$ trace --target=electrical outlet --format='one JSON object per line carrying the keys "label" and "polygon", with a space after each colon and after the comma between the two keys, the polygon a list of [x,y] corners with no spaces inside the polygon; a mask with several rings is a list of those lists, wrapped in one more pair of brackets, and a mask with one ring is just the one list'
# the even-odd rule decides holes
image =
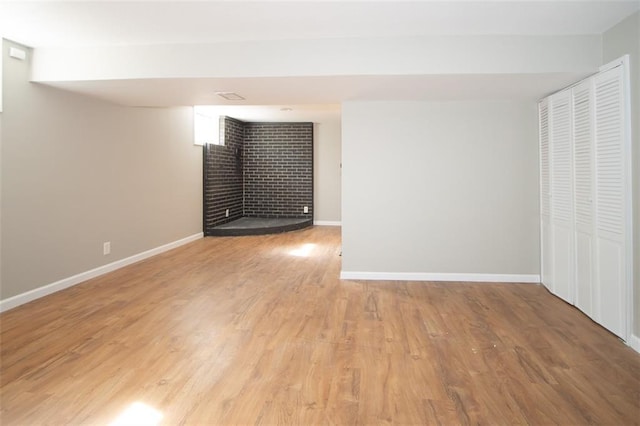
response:
{"label": "electrical outlet", "polygon": [[110,244],[110,242],[104,242],[103,245],[103,255],[107,255],[110,254],[111,249]]}
{"label": "electrical outlet", "polygon": [[303,212],[304,214],[308,214],[309,213],[309,209],[308,206],[304,206],[303,208]]}
{"label": "electrical outlet", "polygon": [[225,216],[228,217],[229,217],[229,209],[226,209]]}

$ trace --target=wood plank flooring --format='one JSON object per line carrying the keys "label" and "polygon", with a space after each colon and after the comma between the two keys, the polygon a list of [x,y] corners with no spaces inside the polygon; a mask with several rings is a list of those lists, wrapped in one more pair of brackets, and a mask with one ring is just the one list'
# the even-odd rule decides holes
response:
{"label": "wood plank flooring", "polygon": [[548,293],[542,286],[527,284],[496,284],[340,281],[340,229],[329,227],[315,228],[272,236],[206,238],[1,314],[0,422],[4,425],[72,424],[109,424],[134,407],[146,408],[134,424],[152,424],[162,415],[160,424],[237,425],[266,424],[327,425],[386,424],[452,425],[463,424],[567,424],[637,424],[640,420],[640,356],[576,310]]}

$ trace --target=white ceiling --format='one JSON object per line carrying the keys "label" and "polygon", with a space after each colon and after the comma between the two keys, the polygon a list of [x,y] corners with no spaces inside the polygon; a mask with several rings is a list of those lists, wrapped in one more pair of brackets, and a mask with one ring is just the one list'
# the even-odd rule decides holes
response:
{"label": "white ceiling", "polygon": [[339,104],[324,104],[320,105],[299,105],[292,107],[289,105],[213,105],[208,107],[208,112],[214,116],[229,116],[243,121],[252,122],[312,122],[321,123],[340,119],[341,107]]}
{"label": "white ceiling", "polygon": [[[268,105],[339,104],[344,101],[406,100],[410,101],[499,100],[534,100],[563,88],[586,76],[575,73],[547,73],[543,74],[518,74],[399,76],[332,76],[310,77],[246,78],[235,79],[223,78],[160,79],[57,82],[48,83],[56,87],[86,94],[124,105],[157,107],[197,105]],[[244,101],[227,101],[217,96],[212,88],[232,89],[246,98]]]}
{"label": "white ceiling", "polygon": [[159,1],[126,2],[114,1],[90,2],[82,1],[0,2],[0,30],[3,36],[32,47],[51,46],[83,46],[102,45],[203,43],[248,40],[298,39],[337,37],[388,37],[392,36],[505,34],[540,35],[600,34],[639,8],[639,1],[454,1],[297,1]]}
{"label": "white ceiling", "polygon": [[[573,35],[600,34],[640,8],[640,1],[455,1],[299,1],[145,1],[131,2],[109,1],[96,2],[76,1],[12,2],[0,1],[0,36],[32,47],[52,47],[184,44],[264,40],[453,35]],[[139,106],[163,106],[229,103],[213,95],[212,87],[238,92],[247,98],[244,104],[267,105],[334,104],[353,99],[367,100],[374,99],[444,100],[467,99],[534,99],[567,85],[585,75],[559,74],[384,76],[333,76],[270,78],[183,79],[76,81],[51,84],[64,89],[102,98],[119,104]]]}

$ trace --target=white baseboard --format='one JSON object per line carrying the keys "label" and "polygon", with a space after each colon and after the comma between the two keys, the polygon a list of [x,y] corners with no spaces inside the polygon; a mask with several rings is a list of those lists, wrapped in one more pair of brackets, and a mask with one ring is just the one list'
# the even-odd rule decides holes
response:
{"label": "white baseboard", "polygon": [[636,336],[637,335],[632,334],[627,342],[626,342],[628,346],[629,346],[637,352],[640,353],[640,337]]}
{"label": "white baseboard", "polygon": [[365,280],[382,280],[405,281],[445,281],[468,282],[497,282],[520,283],[540,283],[540,276],[535,274],[479,274],[457,273],[413,273],[391,272],[367,272],[341,271],[340,279]]}
{"label": "white baseboard", "polygon": [[319,221],[314,221],[313,224],[319,226],[341,226],[341,221],[327,221],[317,220]]}
{"label": "white baseboard", "polygon": [[85,281],[99,276],[172,249],[199,239],[203,237],[203,233],[199,233],[181,239],[137,254],[72,276],[21,294],[0,301],[0,312],[6,311],[21,305],[48,295],[78,284]]}

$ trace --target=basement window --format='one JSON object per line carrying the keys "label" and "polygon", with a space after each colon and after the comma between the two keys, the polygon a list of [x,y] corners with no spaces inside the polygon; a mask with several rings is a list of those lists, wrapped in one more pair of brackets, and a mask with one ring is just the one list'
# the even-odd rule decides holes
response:
{"label": "basement window", "polygon": [[210,106],[193,106],[194,138],[194,144],[199,145],[211,144],[218,145],[224,145],[224,141],[221,137],[220,127],[221,117],[216,114]]}

